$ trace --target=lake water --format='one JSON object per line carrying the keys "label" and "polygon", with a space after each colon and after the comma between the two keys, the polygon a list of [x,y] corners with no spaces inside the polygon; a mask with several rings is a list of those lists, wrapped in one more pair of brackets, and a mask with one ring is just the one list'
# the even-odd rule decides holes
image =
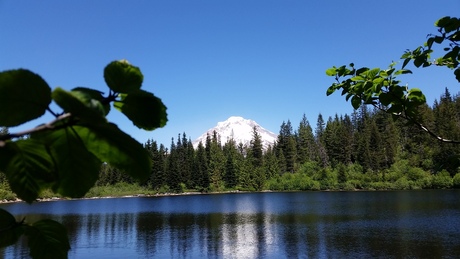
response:
{"label": "lake water", "polygon": [[[0,205],[20,218],[26,214],[28,222],[50,217],[62,223],[68,228],[72,248],[69,253],[69,258],[458,258],[460,254],[460,190],[426,190],[422,191],[358,192],[299,192],[277,193],[249,193],[105,199],[44,202],[31,205],[20,203]],[[0,250],[0,258],[27,258],[28,251],[24,240],[15,246]]]}

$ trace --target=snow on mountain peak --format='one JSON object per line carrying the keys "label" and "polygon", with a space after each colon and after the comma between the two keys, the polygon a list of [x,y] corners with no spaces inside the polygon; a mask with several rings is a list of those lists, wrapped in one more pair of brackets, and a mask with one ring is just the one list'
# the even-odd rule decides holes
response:
{"label": "snow on mountain peak", "polygon": [[263,147],[266,151],[269,145],[273,145],[277,138],[276,134],[265,129],[255,122],[255,121],[238,116],[232,116],[226,120],[222,122],[218,122],[216,126],[210,129],[204,133],[198,138],[192,142],[196,149],[201,141],[205,145],[207,135],[209,134],[212,138],[213,131],[217,131],[216,132],[220,138],[222,145],[226,143],[228,140],[233,139],[237,144],[241,143],[246,146],[249,146],[253,136],[252,135],[253,127],[255,126],[262,140]]}

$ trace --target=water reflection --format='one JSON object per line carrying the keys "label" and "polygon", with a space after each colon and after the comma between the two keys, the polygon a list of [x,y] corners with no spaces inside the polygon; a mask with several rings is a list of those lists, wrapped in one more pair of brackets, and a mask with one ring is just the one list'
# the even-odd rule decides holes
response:
{"label": "water reflection", "polygon": [[[460,191],[439,191],[435,192],[342,193],[278,193],[147,198],[118,199],[90,201],[42,203],[35,207],[28,207],[24,204],[7,205],[7,209],[18,214],[25,213],[27,207],[36,213],[27,216],[31,222],[44,218],[52,218],[63,223],[68,228],[72,249],[69,256],[73,258],[271,258],[363,258],[378,257],[455,258],[460,252],[460,208],[459,203]],[[25,241],[21,241],[18,245],[3,250],[4,258],[26,258]],[[57,213],[49,214],[50,210]]]}

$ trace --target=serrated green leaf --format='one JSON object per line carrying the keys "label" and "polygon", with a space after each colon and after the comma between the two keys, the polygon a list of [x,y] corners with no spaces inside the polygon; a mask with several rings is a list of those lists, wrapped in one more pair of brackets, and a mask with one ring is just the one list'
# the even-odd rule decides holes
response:
{"label": "serrated green leaf", "polygon": [[30,120],[35,119],[43,115],[51,102],[51,90],[48,84],[38,75],[28,70],[22,69],[16,70],[9,70],[0,73],[0,126],[4,126],[8,127],[17,126]]}
{"label": "serrated green leaf", "polygon": [[336,74],[336,68],[334,67],[332,68],[330,68],[326,70],[326,75],[329,76],[335,76]]}
{"label": "serrated green leaf", "polygon": [[67,254],[70,249],[70,244],[68,239],[67,232],[66,228],[61,224],[55,221],[49,219],[45,219],[37,222],[30,226],[26,227],[25,233],[28,237],[28,245],[30,249],[30,256],[36,259],[47,259],[51,258],[55,259],[66,258],[69,256]]}
{"label": "serrated green leaf", "polygon": [[110,89],[117,93],[129,93],[140,89],[143,81],[143,76],[139,68],[130,64],[125,60],[119,61],[114,61],[110,63],[105,67],[104,72],[104,78],[106,82]]}
{"label": "serrated green leaf", "polygon": [[27,139],[25,140],[19,140],[15,142],[6,142],[4,146],[0,148],[0,163],[1,169],[6,175],[11,188],[22,200],[30,203],[36,199],[41,190],[50,186],[50,184],[56,179],[53,173],[54,167],[54,163],[45,146],[39,141],[31,139]]}
{"label": "serrated green leaf", "polygon": [[125,171],[134,178],[143,181],[149,177],[152,163],[148,153],[141,144],[125,133],[120,130],[116,125],[110,123],[106,124],[74,126],[75,131],[76,130],[89,151],[99,158],[100,160]]}
{"label": "serrated green leaf", "polygon": [[81,92],[83,93],[90,98],[100,102],[104,110],[103,114],[104,116],[108,114],[110,111],[110,109],[111,107],[109,102],[106,102],[105,98],[103,96],[103,92],[94,89],[82,87],[77,87],[73,89],[70,91],[75,92]]}
{"label": "serrated green leaf", "polygon": [[57,179],[53,183],[52,187],[53,191],[67,197],[83,197],[89,189],[93,187],[98,178],[100,167],[102,163],[96,156],[89,152],[78,134],[78,132],[71,127],[67,127],[61,129],[34,134],[30,137],[34,139],[39,139],[44,142],[50,151],[50,153],[54,160],[56,165],[56,171]]}
{"label": "serrated green leaf", "polygon": [[361,105],[361,99],[359,97],[355,96],[353,96],[351,100],[352,106],[355,108],[353,109],[358,109]]}
{"label": "serrated green leaf", "polygon": [[15,217],[5,210],[0,208],[0,248],[8,246],[13,244],[16,243],[19,238],[23,233],[24,230],[22,225],[16,222],[16,221]]}
{"label": "serrated green leaf", "polygon": [[65,112],[70,113],[74,116],[84,121],[95,123],[104,123],[107,121],[105,117],[105,111],[100,102],[96,100],[91,98],[82,91],[77,91],[69,92],[62,89],[58,87],[52,93],[52,98]]}
{"label": "serrated green leaf", "polygon": [[138,90],[138,91],[127,94],[123,94],[121,101],[114,101],[114,107],[119,110],[124,114],[132,121],[134,125],[142,129],[147,130],[153,130],[157,128],[162,127],[166,125],[167,119],[166,107],[159,98],[155,97],[153,94],[142,90]]}

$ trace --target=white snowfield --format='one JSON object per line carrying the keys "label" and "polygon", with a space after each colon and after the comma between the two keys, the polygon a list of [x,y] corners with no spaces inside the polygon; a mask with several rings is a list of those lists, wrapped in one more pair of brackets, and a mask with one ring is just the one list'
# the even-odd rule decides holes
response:
{"label": "white snowfield", "polygon": [[237,145],[241,143],[246,146],[249,146],[251,141],[253,137],[253,127],[255,126],[258,132],[261,137],[264,150],[266,150],[270,144],[272,147],[274,143],[277,139],[277,135],[274,133],[265,129],[258,124],[252,120],[237,116],[233,116],[222,122],[218,122],[216,126],[208,130],[195,140],[192,143],[195,149],[197,148],[200,142],[202,142],[204,146],[206,142],[206,138],[208,134],[212,139],[213,131],[216,131],[223,145],[229,140],[233,138]]}

